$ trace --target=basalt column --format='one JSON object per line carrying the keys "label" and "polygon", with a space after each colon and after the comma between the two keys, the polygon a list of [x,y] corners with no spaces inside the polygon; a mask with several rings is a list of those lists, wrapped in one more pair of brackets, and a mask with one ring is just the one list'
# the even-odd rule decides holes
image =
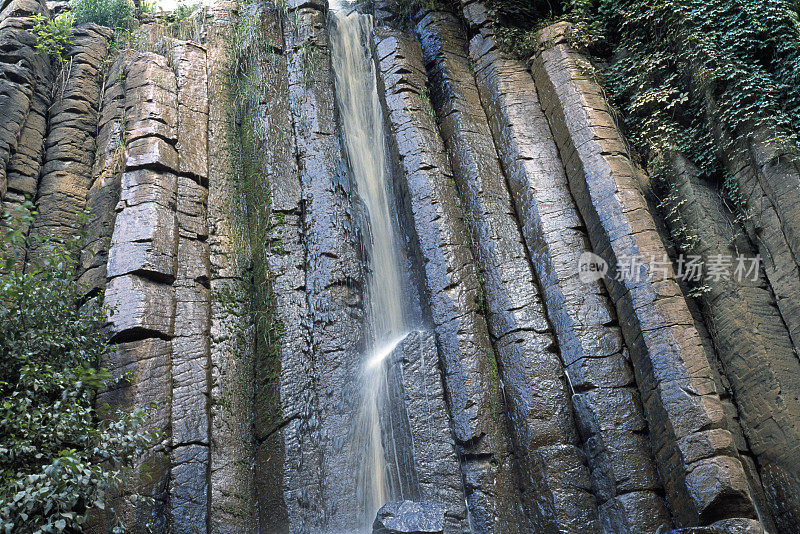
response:
{"label": "basalt column", "polygon": [[[9,2],[0,13],[0,43],[5,57],[0,62],[0,115],[4,120],[0,136],[0,211],[10,212],[21,225],[20,217],[27,219],[30,215],[23,206],[26,200],[34,201],[38,188],[39,177],[44,151],[44,140],[47,128],[47,110],[51,99],[53,70],[49,56],[34,53],[35,38],[27,30],[34,24],[30,15],[43,10],[38,2]],[[17,139],[16,121],[22,112],[27,113]],[[24,111],[26,96],[29,102],[28,109]],[[20,250],[20,266],[24,256]],[[21,227],[27,233],[28,227]]]}
{"label": "basalt column", "polygon": [[486,299],[487,319],[511,420],[512,434],[523,474],[524,490],[535,504],[536,530],[601,531],[596,508],[572,415],[569,390],[553,335],[547,320],[530,259],[527,254],[474,79],[470,71],[463,28],[451,14],[431,11],[416,26],[432,85],[431,96],[451,162],[459,195],[463,204]]}
{"label": "basalt column", "polygon": [[222,1],[210,7],[205,20],[209,109],[208,124],[209,149],[208,154],[208,207],[211,307],[210,357],[211,361],[210,424],[210,494],[209,527],[212,532],[236,534],[254,532],[256,527],[255,490],[252,473],[253,455],[252,422],[254,389],[252,317],[250,307],[250,290],[248,232],[243,206],[239,201],[234,162],[228,142],[233,134],[230,118],[231,102],[230,79],[231,57],[229,45],[232,41],[236,12],[236,3]]}
{"label": "basalt column", "polygon": [[43,140],[46,133],[47,107],[50,101],[51,87],[51,72],[50,57],[35,52],[36,38],[30,31],[34,24],[33,15],[48,13],[44,4],[34,0],[12,0],[3,2],[0,6],[0,47],[4,54],[0,62],[0,116],[2,120],[0,127],[0,208],[11,213],[24,202],[26,197],[33,200],[37,190],[39,173],[43,154]]}
{"label": "basalt column", "polygon": [[568,47],[563,34],[564,25],[546,29],[541,35],[542,50],[533,61],[533,70],[540,98],[566,167],[571,192],[586,223],[593,250],[612,266],[627,274],[618,280],[605,279],[612,300],[616,307],[624,337],[631,351],[632,360],[651,430],[650,437],[673,516],[679,525],[707,524],[719,520],[756,517],[746,477],[729,432],[724,430],[725,418],[710,366],[699,335],[670,265],[657,272],[647,267],[647,262],[667,256],[644,198],[637,185],[636,172],[623,139],[612,118],[600,88],[580,64],[585,60]]}
{"label": "basalt column", "polygon": [[309,475],[304,480],[308,511],[305,526],[312,531],[351,531],[359,529],[360,513],[356,501],[356,462],[362,461],[347,450],[353,415],[357,409],[358,394],[356,377],[364,348],[362,299],[363,283],[357,229],[351,207],[352,188],[340,145],[326,20],[327,2],[290,1],[284,35],[288,67],[289,107],[292,119],[303,206],[303,230],[305,254],[306,301],[309,317],[310,343],[313,354],[311,364],[313,388],[305,392],[307,409],[300,422],[309,456],[305,459]]}
{"label": "basalt column", "polygon": [[[78,212],[85,208],[91,180],[96,148],[96,141],[104,68],[111,32],[108,28],[88,23],[78,28],[73,38],[73,46],[66,58],[53,92],[53,100],[48,115],[48,133],[45,143],[44,163],[42,167],[36,203],[38,214],[31,229],[32,236],[68,236],[78,234]],[[33,248],[28,254],[37,254]]]}
{"label": "basalt column", "polygon": [[[574,204],[560,157],[536,93],[536,88],[523,63],[504,57],[494,44],[492,34],[478,34],[471,40],[470,49],[480,96],[502,165],[531,260],[540,282],[548,313],[559,343],[560,355],[572,385],[572,400],[592,475],[592,488],[598,501],[601,520],[605,529],[617,532],[654,532],[670,521],[663,502],[658,494],[661,490],[651,456],[640,397],[635,385],[627,348],[623,342],[612,305],[601,283],[595,280],[580,280],[578,270],[580,256],[590,249],[582,220]],[[455,57],[465,54],[465,43],[452,23],[438,31],[443,42],[451,41]]]}
{"label": "basalt column", "polygon": [[398,158],[418,251],[425,259],[424,267],[425,291],[435,326],[453,430],[458,448],[472,528],[480,532],[526,532],[532,528],[524,511],[513,459],[510,453],[511,441],[505,425],[504,406],[497,367],[485,320],[478,311],[479,283],[455,186],[429,102],[423,95],[426,77],[419,45],[398,33],[379,28],[376,32],[376,46],[380,71],[386,90],[386,102],[392,139]]}
{"label": "basalt column", "polygon": [[150,528],[159,533],[167,529],[170,471],[172,368],[173,338],[175,334],[175,290],[173,283],[176,277],[178,244],[176,211],[178,158],[174,147],[177,104],[177,80],[164,57],[151,53],[131,54],[125,73],[126,105],[124,164],[120,196],[108,258],[105,300],[113,346],[107,367],[115,375],[129,377],[103,396],[102,400],[117,408],[130,409],[151,405],[149,427],[160,432],[160,442],[155,444],[142,460],[142,465],[118,499],[117,511],[136,533]]}
{"label": "basalt column", "polygon": [[250,73],[249,83],[237,97],[237,126],[240,137],[236,144],[247,206],[253,266],[255,326],[255,372],[254,437],[256,441],[255,481],[259,508],[259,532],[305,531],[318,528],[324,516],[319,490],[321,476],[319,459],[315,396],[306,295],[305,250],[303,240],[303,200],[294,141],[292,116],[289,111],[289,88],[283,29],[284,11],[269,2],[262,5],[252,4],[242,16],[236,30],[244,36],[237,51],[239,73]]}
{"label": "basalt column", "polygon": [[706,265],[719,261],[730,262],[729,273],[706,277],[700,301],[726,377],[734,394],[747,442],[762,476],[755,475],[757,485],[763,481],[770,507],[781,532],[799,529],[797,480],[800,438],[797,422],[800,418],[800,364],[793,349],[790,336],[763,271],[746,235],[736,224],[715,187],[698,176],[697,168],[677,154],[670,157],[669,190],[665,203],[671,214],[666,220],[677,240],[696,242],[693,252],[700,255]]}
{"label": "basalt column", "polygon": [[171,417],[172,445],[170,457],[170,523],[173,529],[183,532],[205,532],[209,514],[210,438],[210,414],[209,397],[211,381],[210,354],[210,250],[207,240],[209,233],[207,218],[208,190],[208,105],[207,59],[205,49],[194,43],[182,41],[170,41],[170,54],[177,81],[177,111],[176,148],[178,152],[177,195],[176,211],[178,240],[177,257],[178,265],[174,284],[176,299],[175,336],[173,340]]}

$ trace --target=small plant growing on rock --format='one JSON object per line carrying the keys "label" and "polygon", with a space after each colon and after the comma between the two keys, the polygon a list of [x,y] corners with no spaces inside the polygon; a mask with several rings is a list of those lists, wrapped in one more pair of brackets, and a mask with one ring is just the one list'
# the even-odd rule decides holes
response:
{"label": "small plant growing on rock", "polygon": [[37,42],[35,46],[37,53],[44,53],[49,55],[55,59],[60,63],[64,61],[64,56],[72,44],[72,35],[74,31],[75,16],[71,13],[64,13],[50,19],[40,14],[33,15],[34,25],[31,31],[37,38]]}

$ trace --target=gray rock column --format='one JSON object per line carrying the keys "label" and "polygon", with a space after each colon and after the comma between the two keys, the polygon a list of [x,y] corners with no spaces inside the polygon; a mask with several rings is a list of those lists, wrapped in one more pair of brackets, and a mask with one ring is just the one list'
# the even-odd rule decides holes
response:
{"label": "gray rock column", "polygon": [[443,509],[443,529],[446,534],[461,534],[468,526],[463,483],[456,449],[449,422],[445,392],[442,382],[435,333],[430,331],[416,331],[409,334],[389,358],[389,373],[398,373],[403,392],[392,397],[395,404],[403,407],[408,421],[409,442],[406,446],[411,449],[418,488],[417,499],[439,504]]}
{"label": "gray rock column", "polygon": [[478,91],[467,54],[465,30],[454,16],[441,12],[429,12],[416,26],[432,86],[431,95],[454,174],[459,196],[464,207],[485,294],[488,326],[499,365],[498,370],[512,422],[512,436],[520,463],[527,504],[534,509],[537,530],[601,531],[595,502],[572,414],[571,396],[554,338],[547,319],[530,259],[526,250]]}
{"label": "gray rock column", "polygon": [[[107,280],[108,251],[115,224],[117,212],[117,204],[120,200],[122,177],[125,170],[125,146],[126,126],[124,118],[126,108],[134,103],[127,101],[125,83],[126,71],[136,52],[125,49],[116,59],[108,69],[98,123],[97,146],[91,177],[91,183],[87,197],[87,208],[89,215],[86,229],[87,235],[80,254],[78,266],[78,283],[82,285],[87,294],[103,290]],[[129,97],[133,99],[137,93],[131,92]]]}
{"label": "gray rock column", "polygon": [[[290,1],[284,32],[288,73],[288,93],[300,181],[303,211],[302,226],[305,260],[306,303],[310,336],[312,387],[302,393],[298,423],[302,444],[305,479],[301,488],[294,481],[287,503],[305,527],[314,532],[356,531],[364,519],[358,507],[356,465],[360,460],[349,448],[349,436],[358,405],[357,377],[364,347],[363,300],[363,278],[356,225],[351,207],[351,185],[339,140],[333,78],[326,19],[327,1]],[[307,502],[301,516],[298,503]]]}
{"label": "gray rock column", "polygon": [[[714,131],[724,150],[721,151],[725,165],[742,198],[743,204],[737,208],[747,231],[763,259],[766,276],[774,292],[781,315],[789,330],[795,350],[800,351],[800,209],[796,193],[800,184],[800,170],[794,156],[790,155],[790,149],[782,145],[780,139],[791,138],[783,132],[746,124],[733,134],[720,126]],[[709,105],[713,117],[714,103],[710,101]]]}
{"label": "gray rock column", "polygon": [[[0,205],[22,203],[25,194],[35,194],[38,169],[42,155],[42,141],[37,137],[45,133],[41,126],[42,119],[37,119],[36,114],[46,118],[46,108],[49,103],[48,93],[50,88],[48,82],[50,57],[35,52],[36,36],[30,32],[34,24],[33,15],[40,14],[47,16],[48,12],[43,2],[32,0],[13,0],[4,3],[0,9],[0,47],[3,51],[3,56],[0,60],[0,116],[2,120],[0,127]],[[19,151],[16,163],[12,158]]]}
{"label": "gray rock column", "polygon": [[391,135],[400,163],[399,172],[403,181],[418,249],[423,259],[426,293],[436,331],[454,435],[458,446],[472,528],[477,532],[524,532],[532,529],[522,507],[515,462],[509,453],[511,442],[507,431],[501,383],[486,323],[478,311],[479,282],[456,189],[429,100],[424,95],[426,78],[420,45],[398,33],[376,29],[376,45],[380,71],[384,82]]}
{"label": "gray rock column", "polygon": [[763,272],[762,258],[756,258],[748,239],[732,219],[715,187],[699,178],[695,167],[679,155],[673,155],[671,159],[670,188],[664,203],[671,214],[665,219],[678,239],[690,240],[697,244],[691,252],[700,255],[707,265],[717,257],[732,258],[729,274],[723,277],[706,277],[702,283],[707,289],[699,299],[727,379],[734,395],[747,443],[747,448],[755,457],[769,501],[769,507],[776,519],[781,519],[781,532],[800,528],[791,518],[800,518],[798,479],[800,455],[800,429],[797,424],[800,419],[800,366],[787,329]]}
{"label": "gray rock column", "polygon": [[210,343],[211,365],[211,414],[210,531],[216,534],[241,534],[255,532],[257,523],[255,503],[255,486],[252,473],[253,451],[252,421],[254,389],[252,314],[250,309],[249,256],[246,218],[237,195],[236,175],[229,143],[232,135],[230,119],[230,48],[236,12],[236,2],[224,1],[209,7],[205,21],[209,109],[209,176],[208,207],[211,307],[211,332]]}
{"label": "gray rock column", "polygon": [[199,45],[184,41],[172,41],[168,51],[177,81],[177,116],[175,140],[178,157],[177,194],[178,264],[174,286],[176,295],[175,336],[173,340],[172,375],[172,439],[170,485],[170,524],[174,530],[187,533],[206,533],[209,512],[210,444],[210,414],[209,397],[211,385],[210,334],[210,251],[207,239],[209,235],[207,217],[208,191],[208,111],[209,107],[206,50]]}
{"label": "gray rock column", "polygon": [[[108,367],[114,375],[130,372],[130,377],[104,396],[116,407],[126,409],[145,407],[150,417],[149,426],[160,433],[162,440],[151,448],[117,502],[115,509],[134,532],[166,532],[169,528],[167,522],[169,502],[170,450],[172,443],[172,364],[176,306],[174,283],[177,273],[178,242],[176,210],[178,188],[174,128],[169,135],[163,132],[164,125],[173,125],[177,106],[177,81],[165,58],[150,52],[125,55],[125,100],[123,134],[124,172],[121,177],[120,196],[108,256],[105,301],[113,347]],[[136,496],[152,499],[143,503]]]}
{"label": "gray rock column", "polygon": [[[69,236],[78,234],[78,212],[85,208],[92,175],[98,129],[98,119],[103,77],[103,64],[107,54],[111,30],[94,24],[87,24],[78,28],[73,37],[73,47],[67,55],[61,74],[56,77],[53,101],[49,110],[48,133],[45,144],[45,154],[36,202],[38,214],[31,228],[32,236]],[[36,254],[34,248],[29,253]]]}
{"label": "gray rock column", "polygon": [[486,111],[534,268],[539,278],[549,317],[558,339],[561,359],[566,368],[574,392],[572,399],[592,474],[592,486],[599,503],[601,520],[605,528],[617,532],[655,532],[663,524],[669,524],[669,515],[659,494],[661,490],[646,434],[647,427],[628,352],[616,321],[616,313],[602,284],[598,281],[580,281],[578,268],[581,255],[591,250],[584,226],[570,192],[564,168],[530,75],[522,62],[505,58],[494,45],[492,37],[473,37],[470,47],[482,103]]}
{"label": "gray rock column", "polygon": [[725,417],[706,354],[670,265],[660,272],[652,272],[646,266],[651,260],[664,261],[666,252],[636,181],[636,172],[623,139],[613,120],[599,86],[586,72],[586,60],[569,48],[563,35],[564,25],[557,25],[540,32],[541,51],[533,63],[533,71],[540,98],[565,164],[571,191],[586,224],[593,249],[613,267],[624,269],[624,262],[642,262],[630,269],[631,274],[618,280],[604,279],[617,310],[622,331],[629,348],[650,427],[651,441],[672,512],[679,525],[707,524],[719,518],[754,517],[755,511],[742,465],[731,439],[717,440],[716,436],[732,437],[724,427]]}

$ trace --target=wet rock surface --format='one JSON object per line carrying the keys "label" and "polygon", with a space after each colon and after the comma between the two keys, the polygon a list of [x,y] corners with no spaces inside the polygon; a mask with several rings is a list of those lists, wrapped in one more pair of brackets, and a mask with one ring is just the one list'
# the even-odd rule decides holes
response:
{"label": "wet rock surface", "polygon": [[[800,472],[796,462],[800,455],[796,448],[800,440],[796,423],[800,416],[799,393],[795,390],[800,382],[800,365],[792,347],[791,337],[747,235],[733,220],[733,215],[724,205],[714,187],[700,178],[695,168],[678,154],[672,157],[673,167],[669,205],[675,205],[677,217],[666,219],[673,227],[683,223],[686,232],[699,237],[694,251],[708,263],[719,257],[731,257],[735,264],[733,276],[709,278],[704,282],[707,290],[702,294],[701,302],[727,380],[733,393],[748,446],[745,451],[755,456],[764,473],[762,480],[770,500],[768,507],[776,519],[784,517],[789,509],[798,509],[798,503],[788,496],[797,494],[796,479],[790,473]],[[772,487],[772,483],[789,484],[787,488]],[[772,473],[782,472],[786,474],[772,479]],[[773,500],[779,493],[786,493],[785,497]]]}
{"label": "wet rock surface", "polygon": [[477,36],[471,41],[470,52],[475,62],[478,85],[508,181],[534,268],[538,274],[548,313],[559,343],[560,354],[573,390],[572,400],[592,475],[593,490],[599,503],[600,518],[605,528],[626,532],[654,532],[669,519],[659,494],[660,488],[647,441],[641,435],[646,425],[627,350],[618,327],[614,325],[616,314],[602,284],[596,280],[581,281],[579,269],[581,255],[591,250],[581,217],[574,204],[560,158],[530,75],[521,63],[502,57],[490,38]]}
{"label": "wet rock surface", "polygon": [[430,533],[444,533],[445,506],[439,504],[428,502],[401,501],[388,503],[379,510],[373,526],[373,534],[392,534],[411,533],[415,534]]}
{"label": "wet rock surface", "polygon": [[698,438],[724,425],[724,415],[707,357],[670,265],[662,273],[648,273],[644,258],[668,258],[644,199],[636,183],[636,172],[624,142],[603,99],[601,88],[580,68],[580,61],[588,61],[570,49],[563,38],[564,24],[542,30],[540,38],[544,49],[536,57],[532,66],[541,100],[566,167],[571,190],[581,213],[589,228],[589,238],[595,251],[611,265],[624,269],[625,262],[640,261],[632,272],[637,275],[606,283],[615,304],[623,334],[630,348],[634,369],[651,430],[650,437],[670,505],[678,524],[693,524],[717,517],[754,517],[755,511],[742,465],[735,450],[713,447],[703,457],[693,457],[679,450],[680,440]]}
{"label": "wet rock surface", "polygon": [[513,458],[507,453],[511,438],[506,431],[504,409],[495,361],[485,319],[478,311],[479,282],[453,178],[435,122],[430,102],[423,95],[426,78],[420,45],[397,33],[379,29],[375,31],[377,56],[386,91],[388,118],[399,159],[419,251],[426,259],[424,270],[426,290],[439,344],[450,412],[467,494],[467,501],[474,527],[481,531],[490,532],[505,528],[526,530],[527,523],[513,471]]}
{"label": "wet rock surface", "polygon": [[521,462],[520,470],[527,475],[524,490],[537,529],[600,531],[594,498],[590,491],[589,475],[578,447],[578,440],[566,379],[539,293],[538,285],[522,239],[475,81],[471,74],[464,31],[454,16],[432,11],[417,26],[431,83],[436,89],[431,98],[448,152],[461,202],[465,209],[468,229],[481,278],[481,291],[485,292],[486,316],[510,415],[515,451]]}
{"label": "wet rock surface", "polygon": [[[5,211],[36,200],[31,236],[74,236],[87,223],[77,273],[86,295],[104,293],[111,347],[102,363],[118,379],[97,400],[125,410],[152,406],[148,425],[161,436],[113,498],[114,510],[133,532],[242,533],[439,532],[794,533],[800,520],[798,299],[797,170],[767,135],[753,127],[743,133],[753,157],[725,156],[729,172],[748,196],[749,216],[738,220],[676,154],[669,177],[681,222],[659,215],[596,81],[585,74],[584,58],[568,46],[561,23],[542,31],[540,51],[529,64],[505,58],[496,47],[485,1],[463,0],[458,14],[425,7],[409,14],[412,30],[375,29],[373,48],[391,162],[390,210],[400,233],[402,293],[411,331],[386,359],[387,401],[381,420],[391,498],[375,519],[360,511],[359,458],[352,450],[354,418],[362,393],[357,379],[368,342],[369,227],[345,157],[331,62],[327,1],[256,2],[240,14],[234,1],[202,8],[175,33],[161,14],[144,14],[131,49],[117,50],[108,29],[89,24],[78,29],[64,68],[34,52],[33,15],[63,12],[64,1],[6,0],[0,6],[0,201]],[[716,279],[694,301],[678,283],[672,265],[633,280],[583,279],[577,266],[592,252],[619,270],[631,255],[647,261],[673,253],[663,229],[697,232],[704,257],[733,254],[764,261],[751,280]],[[378,1],[373,8],[381,23],[396,24],[392,2]],[[115,520],[110,514],[96,514],[91,528],[100,532]],[[232,92],[232,77],[252,73],[242,94]]]}

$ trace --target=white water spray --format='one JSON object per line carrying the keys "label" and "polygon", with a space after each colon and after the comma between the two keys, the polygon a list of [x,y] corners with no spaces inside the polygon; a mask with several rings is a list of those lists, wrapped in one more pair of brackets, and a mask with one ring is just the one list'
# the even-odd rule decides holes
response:
{"label": "white water spray", "polygon": [[330,35],[338,105],[342,124],[344,144],[360,197],[366,208],[369,224],[366,246],[371,271],[367,282],[368,320],[371,337],[370,347],[363,358],[359,387],[362,402],[355,423],[352,451],[358,466],[358,479],[363,529],[369,533],[378,509],[390,499],[386,460],[381,434],[380,417],[382,403],[386,400],[387,391],[386,360],[407,335],[404,319],[396,243],[389,205],[389,195],[383,118],[377,91],[375,67],[371,48],[372,16],[351,12],[351,3],[347,0],[330,0],[331,14]]}

